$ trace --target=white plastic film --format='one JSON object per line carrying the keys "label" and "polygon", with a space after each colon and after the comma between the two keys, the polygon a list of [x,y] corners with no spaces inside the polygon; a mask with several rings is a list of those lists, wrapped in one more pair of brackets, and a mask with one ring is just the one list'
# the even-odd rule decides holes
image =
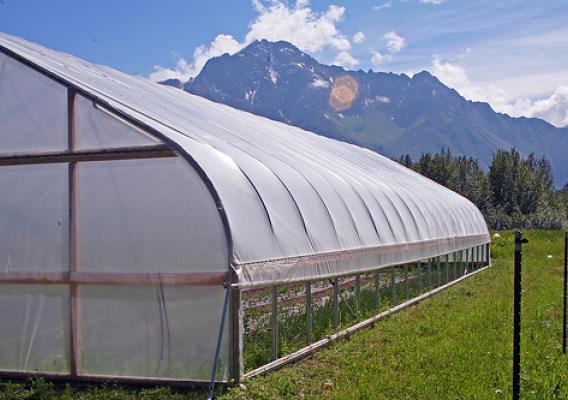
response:
{"label": "white plastic film", "polygon": [[0,134],[0,154],[25,153],[31,153],[66,150],[67,145],[67,92],[65,87],[59,84],[0,52],[0,120],[2,124]]}
{"label": "white plastic film", "polygon": [[77,148],[82,150],[89,149],[107,149],[125,147],[134,147],[160,144],[158,140],[130,126],[111,114],[96,107],[94,103],[83,96],[78,96],[77,101]]}
{"label": "white plastic film", "polygon": [[79,163],[78,170],[80,267],[81,271],[96,272],[194,272],[226,271],[228,267],[226,235],[215,203],[201,178],[184,159],[174,158]]}
{"label": "white plastic film", "polygon": [[68,175],[67,164],[43,164],[39,165],[6,166],[0,168],[0,275],[16,272],[57,272],[68,271],[68,232],[69,228],[68,215]]}
{"label": "white plastic film", "polygon": [[1,284],[0,289],[0,370],[47,372],[54,372],[63,373],[69,371],[69,292],[68,287],[60,285],[11,285]]}
{"label": "white plastic film", "polygon": [[[193,380],[205,380],[210,377],[211,369],[223,305],[225,290],[222,286],[208,287],[169,287],[151,286],[135,287],[113,286],[83,286],[80,291],[81,339],[81,369],[83,373],[94,375],[108,375],[174,378]],[[217,379],[227,379],[229,364],[229,345],[228,324],[225,324],[221,353],[219,358]]]}

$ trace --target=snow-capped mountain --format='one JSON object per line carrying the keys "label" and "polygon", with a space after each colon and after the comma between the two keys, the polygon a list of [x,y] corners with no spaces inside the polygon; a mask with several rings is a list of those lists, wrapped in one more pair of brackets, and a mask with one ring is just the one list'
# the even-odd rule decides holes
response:
{"label": "snow-capped mountain", "polygon": [[[233,56],[226,54],[209,60],[199,75],[185,84],[174,79],[163,83],[182,88],[191,93],[263,116],[288,123],[323,135],[363,146],[392,157],[407,153],[417,158],[423,152],[439,152],[443,147],[451,149],[454,154],[462,154],[479,158],[483,165],[488,165],[495,150],[515,147],[525,154],[532,152],[545,156],[551,161],[557,184],[564,184],[568,179],[568,128],[557,128],[542,120],[533,118],[513,118],[507,115],[494,112],[487,103],[468,101],[426,71],[410,76],[401,74],[367,71],[347,71],[340,67],[323,65],[288,42],[271,42],[257,40]],[[347,91],[336,91],[339,82],[348,79]],[[335,104],[334,97],[348,101],[344,104]]]}

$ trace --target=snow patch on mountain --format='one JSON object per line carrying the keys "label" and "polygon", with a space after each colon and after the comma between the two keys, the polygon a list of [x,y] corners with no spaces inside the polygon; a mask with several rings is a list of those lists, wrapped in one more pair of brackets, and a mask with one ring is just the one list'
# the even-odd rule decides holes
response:
{"label": "snow patch on mountain", "polygon": [[330,87],[330,83],[329,82],[325,80],[320,78],[316,78],[313,82],[310,83],[310,86],[314,88],[324,88],[326,89]]}
{"label": "snow patch on mountain", "polygon": [[278,74],[270,65],[269,70],[269,75],[270,79],[274,85],[276,85],[278,81]]}

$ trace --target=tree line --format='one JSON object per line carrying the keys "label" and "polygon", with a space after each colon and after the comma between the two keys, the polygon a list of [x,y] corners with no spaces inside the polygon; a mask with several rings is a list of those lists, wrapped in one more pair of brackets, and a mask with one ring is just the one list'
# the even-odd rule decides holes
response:
{"label": "tree line", "polygon": [[474,203],[482,212],[489,226],[494,229],[511,229],[515,228],[532,229],[562,229],[568,227],[568,182],[561,190],[557,190],[554,184],[552,168],[546,157],[537,157],[532,153],[525,158],[514,148],[510,150],[499,150],[494,153],[487,174],[482,168],[478,160],[471,157],[452,155],[450,150],[443,149],[439,154],[424,153],[416,162],[407,154],[400,157],[397,161],[402,164],[462,195]]}

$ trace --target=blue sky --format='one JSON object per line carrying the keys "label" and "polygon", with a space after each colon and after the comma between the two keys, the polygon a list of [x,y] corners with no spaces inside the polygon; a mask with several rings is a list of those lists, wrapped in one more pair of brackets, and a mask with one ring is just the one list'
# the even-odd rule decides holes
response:
{"label": "blue sky", "polygon": [[559,126],[568,125],[568,0],[521,1],[451,0],[361,0],[356,1],[258,0],[159,1],[107,0],[0,0],[0,30],[99,63],[108,65],[128,73],[148,76],[155,80],[171,76],[186,79],[196,74],[208,58],[225,52],[234,53],[254,39],[288,40],[324,63],[335,63],[350,69],[369,69],[409,74],[426,69],[469,99],[487,101],[497,110],[511,114],[541,117]]}

